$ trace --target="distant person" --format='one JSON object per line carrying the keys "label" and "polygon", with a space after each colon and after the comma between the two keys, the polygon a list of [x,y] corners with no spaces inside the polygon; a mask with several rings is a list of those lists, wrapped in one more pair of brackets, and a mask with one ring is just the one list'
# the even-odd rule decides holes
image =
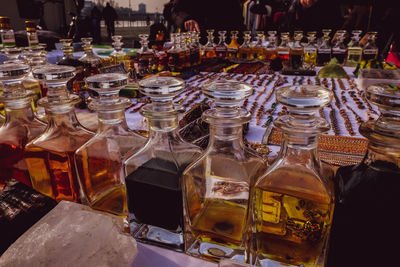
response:
{"label": "distant person", "polygon": [[91,12],[91,31],[94,43],[99,44],[100,44],[101,40],[101,29],[100,24],[102,16],[102,15],[101,11],[96,7],[95,5]]}
{"label": "distant person", "polygon": [[102,15],[105,21],[106,27],[107,27],[108,39],[111,40],[111,36],[115,35],[115,26],[114,24],[115,22],[118,18],[117,14],[115,10],[110,4],[111,3],[107,2],[106,6],[103,10]]}

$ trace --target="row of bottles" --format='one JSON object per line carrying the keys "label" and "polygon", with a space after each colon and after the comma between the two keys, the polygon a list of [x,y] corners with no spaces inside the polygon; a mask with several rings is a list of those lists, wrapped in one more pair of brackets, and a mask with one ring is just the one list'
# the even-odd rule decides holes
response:
{"label": "row of bottles", "polygon": [[[336,178],[332,180],[332,170],[319,161],[317,146],[317,135],[330,129],[328,123],[315,115],[319,109],[329,104],[332,98],[332,92],[319,86],[290,86],[277,89],[276,100],[289,108],[289,115],[280,116],[274,123],[283,133],[283,142],[277,159],[268,167],[264,159],[244,145],[242,126],[250,120],[250,114],[239,105],[252,94],[252,87],[241,82],[218,80],[203,86],[203,94],[214,101],[214,107],[204,112],[202,117],[210,126],[210,139],[206,151],[184,141],[178,134],[178,110],[173,104],[173,98],[184,89],[184,80],[170,77],[150,77],[139,82],[141,92],[151,98],[152,102],[141,110],[141,114],[149,120],[149,134],[147,139],[132,132],[126,125],[124,109],[131,103],[126,99],[119,97],[117,92],[127,84],[127,75],[113,73],[92,75],[85,80],[87,87],[97,92],[99,96],[89,104],[98,112],[99,126],[97,133],[90,132],[81,125],[75,116],[74,105],[81,99],[67,90],[67,83],[75,76],[74,67],[51,65],[33,69],[33,78],[44,81],[48,94],[37,102],[46,110],[46,123],[35,118],[31,104],[32,94],[21,84],[31,68],[25,64],[8,63],[0,66],[0,78],[4,88],[0,98],[5,106],[7,122],[0,128],[1,160],[1,183],[13,177],[57,200],[67,200],[85,203],[96,209],[115,214],[129,219],[131,232],[137,240],[185,252],[194,256],[215,261],[224,258],[266,266],[272,261],[305,266],[325,266],[330,230],[333,226],[331,254],[341,252],[331,259],[346,267],[345,249],[340,248],[349,240],[361,255],[363,249],[387,249],[383,237],[378,233],[372,237],[377,243],[362,244],[362,236],[378,225],[384,230],[388,224],[394,237],[398,236],[394,225],[378,218],[372,220],[367,209],[372,207],[374,213],[383,207],[389,212],[395,209],[395,198],[398,194],[397,179],[399,175],[398,114],[400,91],[386,85],[372,86],[367,89],[366,97],[381,108],[382,114],[377,122],[368,122],[361,126],[361,131],[371,142],[365,159],[359,166],[339,168]],[[336,209],[333,217],[335,202],[333,181],[336,181]],[[358,209],[366,203],[366,209]],[[350,239],[353,233],[357,238]]]}
{"label": "row of bottles", "polygon": [[[2,81],[7,88],[2,95],[8,116],[15,120],[14,109],[21,108],[30,115],[29,120],[18,121],[25,143],[18,141],[20,162],[11,162],[6,168],[20,169],[24,165],[26,183],[32,182],[33,188],[59,201],[66,200],[85,203],[96,209],[112,213],[126,218],[129,210],[130,228],[135,238],[141,241],[175,249],[202,258],[217,261],[221,258],[231,258],[241,262],[253,259],[260,265],[267,259],[313,267],[319,261],[324,262],[324,245],[328,238],[333,209],[333,198],[330,181],[319,161],[316,149],[316,135],[328,128],[326,121],[314,117],[316,111],[330,102],[333,94],[326,89],[318,87],[284,87],[277,90],[277,100],[283,104],[291,107],[291,113],[276,123],[283,130],[286,140],[277,161],[267,169],[266,161],[244,145],[242,126],[250,120],[250,114],[240,107],[240,103],[252,94],[252,89],[249,85],[232,81],[217,81],[204,86],[203,93],[215,102],[215,107],[203,113],[203,119],[210,124],[210,139],[208,148],[203,152],[197,147],[182,140],[178,132],[178,115],[180,111],[173,106],[173,98],[184,89],[184,81],[177,78],[167,77],[152,77],[139,82],[141,92],[150,97],[153,103],[144,107],[140,113],[149,120],[149,137],[146,139],[133,133],[126,125],[124,111],[130,101],[118,96],[119,90],[127,84],[126,75],[113,73],[94,75],[86,78],[86,86],[98,92],[99,96],[91,102],[92,108],[98,111],[99,127],[96,134],[88,131],[77,121],[73,106],[79,101],[79,97],[68,92],[66,84],[73,77],[75,68],[67,66],[46,66],[32,70],[34,77],[45,82],[48,95],[38,101],[46,110],[47,126],[35,120],[25,89],[20,83],[30,68],[25,64],[5,64],[0,67]],[[28,124],[37,123],[42,133],[27,140],[26,129],[33,130]],[[8,122],[0,130],[7,132]],[[12,147],[16,147],[17,143],[8,143]],[[20,178],[13,174],[7,178]]]}
{"label": "row of bottles", "polygon": [[[0,16],[0,36],[1,42],[0,47],[12,47],[16,46],[15,36],[14,31],[11,26],[11,22],[9,17]],[[34,21],[28,20],[26,22],[25,20],[27,39],[29,47],[30,46],[35,46],[39,44],[39,40],[38,35],[36,31],[36,24]]]}

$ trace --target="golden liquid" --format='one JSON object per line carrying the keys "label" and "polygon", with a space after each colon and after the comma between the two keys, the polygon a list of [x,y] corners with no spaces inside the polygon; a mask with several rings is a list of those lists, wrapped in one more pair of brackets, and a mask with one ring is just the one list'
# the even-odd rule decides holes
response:
{"label": "golden liquid", "polygon": [[304,63],[306,63],[310,65],[315,66],[317,61],[317,53],[316,51],[314,52],[304,52]]}
{"label": "golden liquid", "polygon": [[270,61],[274,60],[277,56],[277,52],[274,48],[274,50],[270,49],[265,49],[264,53],[265,55],[265,59]]}
{"label": "golden liquid", "polygon": [[216,56],[216,51],[214,47],[214,49],[210,49],[206,48],[205,51],[205,58],[215,58]]}
{"label": "golden liquid", "polygon": [[[255,189],[255,197],[254,201],[255,205],[256,231],[255,235],[256,247],[255,251],[257,260],[267,258],[289,264],[298,265],[302,264],[307,267],[323,266],[325,261],[325,246],[328,239],[332,217],[333,207],[333,201],[329,195],[325,194],[321,191],[303,190],[294,190],[296,186],[288,186],[286,190],[265,186],[267,183],[263,186],[257,186]],[[307,184],[313,179],[311,174],[289,171],[285,171],[281,172],[278,170],[270,174],[270,175],[283,177]],[[314,188],[321,188],[318,185]]]}
{"label": "golden liquid", "polygon": [[237,57],[237,53],[238,51],[239,45],[236,39],[232,39],[230,43],[227,47],[227,57],[230,58],[235,58]]}
{"label": "golden liquid", "polygon": [[[81,186],[87,200],[92,208],[114,214],[120,216],[128,216],[125,185],[121,181],[121,173],[122,165],[121,161],[114,160],[110,160],[109,152],[104,150],[91,150],[83,149],[75,154],[76,164]],[[99,156],[102,152],[104,156]],[[117,158],[120,157],[118,152]]]}
{"label": "golden liquid", "polygon": [[239,48],[238,54],[238,58],[245,59],[254,59],[254,53],[251,48]]}
{"label": "golden liquid", "polygon": [[192,221],[192,225],[191,229],[195,236],[202,241],[216,243],[221,245],[236,246],[240,246],[243,240],[247,215],[247,204],[240,204],[230,201],[218,199],[208,199],[202,206],[198,214],[195,215]]}
{"label": "golden liquid", "polygon": [[357,66],[357,64],[361,62],[362,58],[362,48],[360,47],[348,47],[348,53],[346,65],[349,66]]}
{"label": "golden liquid", "polygon": [[40,84],[38,81],[28,79],[23,81],[23,85],[25,89],[34,92],[34,94],[32,98],[32,103],[31,103],[33,111],[35,112],[38,110],[38,106],[37,104],[38,100],[42,97],[42,92]]}
{"label": "golden liquid", "polygon": [[74,162],[74,151],[62,152],[49,151],[32,145],[25,147],[25,160],[27,164],[33,188],[38,191],[58,201],[65,200],[76,202],[80,201],[78,184]]}

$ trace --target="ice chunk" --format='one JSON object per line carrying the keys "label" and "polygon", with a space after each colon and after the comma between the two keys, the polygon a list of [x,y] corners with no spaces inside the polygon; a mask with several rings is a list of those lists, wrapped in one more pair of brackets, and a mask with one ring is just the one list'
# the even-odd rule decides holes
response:
{"label": "ice chunk", "polygon": [[98,267],[107,266],[129,266],[138,252],[136,242],[129,234],[123,233],[123,219],[119,217],[98,212],[93,210],[86,206],[66,201],[61,201],[58,205],[26,232],[14,243],[4,253],[0,259],[0,266],[4,267],[45,266],[49,267],[54,266],[60,267],[67,266],[85,266],[89,267],[94,266]]}

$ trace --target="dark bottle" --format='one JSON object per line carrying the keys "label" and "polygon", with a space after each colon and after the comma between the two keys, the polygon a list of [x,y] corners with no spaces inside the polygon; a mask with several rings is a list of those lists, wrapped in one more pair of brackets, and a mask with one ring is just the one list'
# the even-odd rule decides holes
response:
{"label": "dark bottle", "polygon": [[322,40],[320,45],[318,46],[317,53],[317,65],[319,66],[323,66],[329,62],[331,58],[332,49],[329,43],[330,38],[329,35],[331,31],[332,30],[322,30],[323,34]]}
{"label": "dark bottle", "polygon": [[182,140],[178,132],[178,117],[179,111],[174,108],[172,102],[173,97],[181,92],[184,87],[184,81],[180,79],[171,77],[150,77],[139,82],[141,93],[152,97],[152,104],[145,106],[140,113],[149,120],[149,137],[144,147],[125,161],[126,187],[128,202],[128,208],[131,219],[131,230],[137,240],[180,251],[184,251],[183,230],[183,220],[181,175],[187,165],[196,159],[201,153],[199,148]]}
{"label": "dark bottle", "polygon": [[63,46],[62,48],[64,55],[61,59],[61,60],[56,63],[59,65],[64,65],[76,67],[83,67],[83,62],[75,58],[74,59],[73,53],[74,49],[72,46],[72,39],[61,39],[60,42]]}
{"label": "dark bottle", "polygon": [[302,67],[303,61],[304,49],[300,42],[303,37],[303,33],[300,31],[296,31],[294,34],[294,38],[295,42],[291,48],[290,49],[289,60],[291,69],[295,69],[293,70],[299,69]]}
{"label": "dark bottle", "polygon": [[338,38],[335,44],[332,48],[332,57],[336,58],[338,62],[338,63],[343,65],[347,55],[347,51],[346,47],[344,43],[345,36],[346,34],[346,30],[340,30],[338,31],[337,32]]}
{"label": "dark bottle", "polygon": [[399,111],[400,107],[400,91],[390,84],[380,84],[367,87],[366,96],[369,101],[380,108],[381,114],[377,121],[370,121],[360,125],[360,133],[369,139],[368,150],[362,162],[358,165],[342,167],[338,169],[335,180],[337,188],[337,201],[334,215],[331,238],[330,250],[328,254],[328,267],[367,266],[392,266],[397,259],[398,249],[397,243],[400,238],[400,230],[396,212],[399,207],[400,185],[400,139],[399,135],[400,125]]}

